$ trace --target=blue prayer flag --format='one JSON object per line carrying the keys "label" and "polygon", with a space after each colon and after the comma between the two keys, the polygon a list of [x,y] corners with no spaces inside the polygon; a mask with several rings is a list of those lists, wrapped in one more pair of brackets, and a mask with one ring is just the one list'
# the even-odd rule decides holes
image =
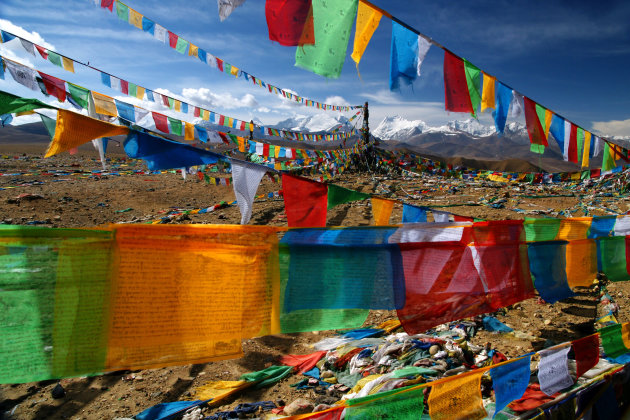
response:
{"label": "blue prayer flag", "polygon": [[567,241],[547,241],[528,244],[528,253],[530,264],[530,270],[531,274],[534,279],[534,284],[540,295],[547,303],[553,303],[574,296],[573,292],[570,288],[568,284],[566,272],[566,249]]}
{"label": "blue prayer flag", "polygon": [[402,223],[408,223],[427,222],[427,213],[425,208],[404,204],[403,207],[403,218]]}
{"label": "blue prayer flag", "polygon": [[109,74],[102,72],[101,73],[101,79],[103,84],[111,88],[111,79]]}
{"label": "blue prayer flag", "polygon": [[564,153],[564,141],[565,135],[564,131],[565,123],[564,119],[554,114],[552,120],[549,132],[553,136],[557,143],[560,149],[560,151]]}
{"label": "blue prayer flag", "polygon": [[512,89],[506,86],[499,81],[496,84],[495,103],[496,109],[492,113],[495,121],[495,125],[497,133],[503,134],[504,131],[508,113],[513,94]]}
{"label": "blue prayer flag", "polygon": [[207,58],[206,51],[200,48],[198,48],[197,55],[201,62],[207,63]]}
{"label": "blue prayer flag", "polygon": [[519,360],[493,368],[490,372],[492,379],[493,387],[495,395],[495,416],[511,402],[521,398],[524,394],[529,383],[531,373],[530,368],[530,360],[531,356],[526,356]]}
{"label": "blue prayer flag", "polygon": [[15,37],[15,36],[8,33],[3,30],[1,31],[0,32],[2,37],[2,41],[6,43],[16,38]]}
{"label": "blue prayer flag", "polygon": [[134,106],[130,104],[125,103],[115,99],[115,102],[119,117],[127,121],[131,122],[135,122],[135,113]]}
{"label": "blue prayer flag", "polygon": [[611,236],[616,222],[616,216],[603,216],[599,217],[593,217],[591,222],[591,226],[588,235],[588,239],[594,239]]}
{"label": "blue prayer flag", "polygon": [[143,16],[142,19],[142,27],[143,31],[150,33],[151,35],[155,35],[154,34],[155,23],[149,19]]}
{"label": "blue prayer flag", "polygon": [[206,143],[208,142],[208,135],[207,130],[203,127],[199,125],[195,125],[195,130],[197,138],[198,136],[199,141]]}
{"label": "blue prayer flag", "polygon": [[400,78],[409,86],[417,77],[418,51],[418,35],[410,30],[394,21],[392,21],[392,37],[390,55],[390,78],[389,85],[391,91],[400,88]]}

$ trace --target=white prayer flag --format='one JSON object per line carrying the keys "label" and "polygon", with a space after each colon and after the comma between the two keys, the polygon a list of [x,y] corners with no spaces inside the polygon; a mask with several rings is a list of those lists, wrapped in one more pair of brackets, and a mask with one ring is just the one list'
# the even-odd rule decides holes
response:
{"label": "white prayer flag", "polygon": [[246,224],[251,220],[253,201],[258,187],[267,169],[263,166],[241,161],[231,160],[232,170],[232,177],[233,187],[236,197],[238,206],[241,212],[241,224]]}

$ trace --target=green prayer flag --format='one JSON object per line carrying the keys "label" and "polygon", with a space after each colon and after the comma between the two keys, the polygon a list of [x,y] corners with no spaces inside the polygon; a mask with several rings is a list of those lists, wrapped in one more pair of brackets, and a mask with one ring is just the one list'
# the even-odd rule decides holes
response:
{"label": "green prayer flag", "polygon": [[581,175],[581,179],[583,180],[590,179],[590,171],[586,170],[587,171],[582,171]]}
{"label": "green prayer flag", "polygon": [[73,84],[68,82],[67,85],[68,85],[69,93],[73,100],[84,109],[88,109],[88,104],[90,92],[88,89]]}
{"label": "green prayer flag", "polygon": [[169,124],[171,129],[171,133],[178,136],[182,136],[183,135],[182,130],[182,121],[174,118],[168,117]]}
{"label": "green prayer flag", "polygon": [[348,42],[357,11],[358,5],[358,0],[338,0],[334,1],[324,0],[312,0],[315,45],[305,45],[297,48],[295,58],[297,66],[329,78],[336,78],[340,76],[345,59]]}
{"label": "green prayer flag", "polygon": [[524,224],[525,233],[527,242],[550,241],[555,240],[559,231],[561,219],[551,218],[532,218],[526,217]]}
{"label": "green prayer flag", "polygon": [[610,152],[610,148],[607,142],[604,145],[604,151],[602,161],[602,171],[606,172],[612,170],[616,165],[616,163],[614,159],[612,154]]}
{"label": "green prayer flag", "polygon": [[370,198],[370,195],[365,193],[360,192],[344,188],[333,184],[328,184],[328,195],[327,193],[328,200],[327,208],[331,209],[337,205],[354,201],[363,200]]}
{"label": "green prayer flag", "polygon": [[530,151],[534,153],[540,154],[544,154],[545,150],[545,146],[540,144],[534,144],[533,142],[530,146]]}
{"label": "green prayer flag", "polygon": [[128,6],[124,4],[117,0],[116,5],[116,12],[119,18],[120,19],[126,22],[130,21],[129,20],[129,10]]}
{"label": "green prayer flag", "polygon": [[136,97],[137,95],[137,85],[130,82],[128,84],[128,95],[131,96]]}
{"label": "green prayer flag", "polygon": [[578,161],[582,160],[583,151],[585,136],[584,131],[581,127],[577,127],[577,136],[578,156]]}
{"label": "green prayer flag", "polygon": [[630,279],[627,269],[626,254],[626,237],[622,236],[616,236],[612,237],[598,238],[598,260],[601,264],[601,270],[610,281],[625,281]]}
{"label": "green prayer flag", "polygon": [[172,109],[174,108],[174,99],[170,97],[167,97],[169,105],[169,108]]}
{"label": "green prayer flag", "polygon": [[0,115],[5,114],[29,111],[40,108],[45,108],[54,109],[54,107],[35,99],[22,98],[18,96],[10,94],[6,92],[0,91]]}
{"label": "green prayer flag", "polygon": [[292,366],[276,366],[274,365],[260,371],[243,374],[240,378],[240,380],[244,380],[250,382],[257,382],[254,388],[258,389],[272,385],[289,375],[292,371],[294,367]]}
{"label": "green prayer flag", "polygon": [[59,67],[63,67],[62,62],[61,56],[53,51],[47,50],[48,56],[48,60],[55,65]]}
{"label": "green prayer flag", "polygon": [[547,127],[546,126],[546,109],[540,105],[536,103],[535,105],[536,113],[542,128],[546,131]]}
{"label": "green prayer flag", "polygon": [[177,43],[175,48],[177,52],[178,52],[182,54],[186,54],[188,49],[189,43],[189,42],[180,37],[178,37]]}
{"label": "green prayer flag", "polygon": [[424,407],[424,388],[419,388],[407,390],[402,388],[371,395],[366,397],[349,399],[345,402],[348,406],[345,410],[345,419],[352,420],[385,419],[389,418],[401,420],[419,419],[422,415]]}
{"label": "green prayer flag", "polygon": [[51,139],[54,137],[56,126],[56,120],[53,119],[47,116],[43,115],[40,114],[40,117]]}
{"label": "green prayer flag", "polygon": [[465,72],[467,84],[471,102],[472,108],[472,114],[476,119],[476,113],[479,108],[481,101],[481,94],[480,90],[481,82],[481,70],[469,62],[465,58],[464,60]]}
{"label": "green prayer flag", "polygon": [[624,344],[622,336],[622,324],[615,324],[603,328],[598,331],[600,335],[606,356],[610,358],[615,358],[630,351]]}

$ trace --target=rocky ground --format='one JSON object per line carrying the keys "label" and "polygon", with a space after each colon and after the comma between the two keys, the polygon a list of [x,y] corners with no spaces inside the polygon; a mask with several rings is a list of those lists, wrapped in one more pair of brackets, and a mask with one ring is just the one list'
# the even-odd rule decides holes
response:
{"label": "rocky ground", "polygon": [[[92,151],[41,160],[46,145],[10,145],[0,143],[0,215],[0,222],[8,224],[36,224],[52,227],[89,227],[112,223],[138,223],[161,219],[176,209],[181,215],[171,217],[170,223],[239,223],[241,214],[235,205],[204,214],[182,214],[186,210],[199,209],[234,200],[233,187],[208,185],[194,176],[184,180],[179,173],[150,174],[132,172],[147,170],[142,162],[124,160],[124,156],[114,150],[108,154],[118,175],[95,175],[89,171],[101,169]],[[210,381],[236,380],[243,374],[268,367],[284,354],[303,354],[312,352],[311,344],[335,333],[333,331],[270,336],[243,341],[244,358],[198,365],[178,366],[152,370],[115,372],[99,376],[63,379],[61,383],[66,395],[56,400],[51,393],[57,381],[22,384],[0,385],[0,418],[25,419],[107,419],[130,417],[155,404],[193,398],[195,388]],[[331,181],[347,188],[383,195],[426,206],[454,206],[441,209],[460,215],[492,220],[542,216],[570,212],[575,216],[583,216],[585,208],[592,215],[624,213],[630,209],[630,199],[613,195],[617,187],[611,185],[606,189],[578,186],[572,184],[547,186],[513,185],[489,182],[468,182],[423,176],[409,179],[394,179],[345,173]],[[471,341],[478,346],[488,343],[511,358],[538,349],[551,342],[565,342],[585,336],[594,331],[594,320],[602,314],[597,292],[584,288],[573,298],[550,306],[534,298],[512,306],[497,318],[517,331],[516,335],[501,335],[480,330]],[[208,408],[205,413],[228,409],[240,403],[267,400],[287,404],[301,396],[317,403],[331,403],[331,397],[289,387],[300,379],[290,376],[270,388],[240,393],[220,407]],[[328,225],[354,226],[371,224],[371,211],[368,201],[338,206],[329,213]],[[282,199],[265,197],[255,201],[251,224],[286,226],[286,216]],[[630,321],[629,283],[615,283],[607,288],[620,307],[618,319],[621,323]],[[395,312],[373,311],[365,325],[376,325],[395,316]],[[257,192],[266,195],[282,188],[266,177]],[[395,224],[401,220],[402,206],[396,205],[392,219]]]}

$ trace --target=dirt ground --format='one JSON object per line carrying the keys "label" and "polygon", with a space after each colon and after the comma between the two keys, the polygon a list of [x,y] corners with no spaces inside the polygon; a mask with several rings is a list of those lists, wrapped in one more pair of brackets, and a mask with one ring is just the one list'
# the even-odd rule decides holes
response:
{"label": "dirt ground", "polygon": [[[0,144],[0,224],[38,224],[51,227],[91,227],[109,223],[140,223],[161,219],[171,211],[199,209],[235,200],[232,187],[208,185],[191,174],[185,181],[179,173],[148,174],[144,162],[124,160],[124,155],[114,150],[108,153],[112,170],[118,171],[119,175],[95,175],[90,172],[101,169],[95,155],[87,149],[77,154],[41,159],[46,145],[10,145]],[[0,419],[109,419],[130,417],[158,403],[194,398],[194,388],[215,380],[236,380],[243,374],[268,367],[284,354],[305,354],[313,351],[309,345],[335,332],[316,332],[262,337],[243,341],[244,358],[198,365],[179,366],[141,371],[121,371],[93,377],[71,378],[59,381],[66,391],[64,398],[54,399],[51,392],[57,381],[22,384],[0,385]],[[442,209],[460,215],[492,220],[557,215],[560,211],[574,210],[573,216],[583,216],[583,208],[591,206],[590,215],[604,215],[606,207],[624,214],[630,207],[628,198],[606,196],[590,189],[567,186],[531,186],[422,177],[410,179],[392,179],[346,173],[331,180],[337,185],[369,193],[378,193],[410,203],[429,206],[460,205]],[[480,346],[490,341],[493,348],[513,357],[538,349],[550,342],[566,342],[594,332],[594,321],[601,313],[596,292],[584,288],[573,298],[551,305],[531,299],[508,308],[500,320],[521,333],[519,338],[479,330],[471,342]],[[204,410],[205,415],[235,407],[238,403],[268,400],[287,404],[299,397],[309,398],[317,403],[331,403],[331,397],[289,387],[300,380],[295,376],[290,376],[272,387],[243,393],[226,401],[224,405]],[[338,206],[329,213],[328,225],[354,226],[371,224],[371,211],[368,201]],[[266,197],[255,201],[251,224],[286,226],[283,199]],[[172,216],[170,223],[227,224],[240,222],[240,213],[235,205],[209,213]],[[607,287],[619,307],[619,322],[630,322],[629,282],[611,284]],[[376,325],[395,316],[395,312],[373,311],[365,325]],[[265,177],[257,194],[276,193],[282,186]],[[396,204],[391,222],[397,223],[401,220],[402,206]],[[540,195],[557,197],[527,198]]]}

